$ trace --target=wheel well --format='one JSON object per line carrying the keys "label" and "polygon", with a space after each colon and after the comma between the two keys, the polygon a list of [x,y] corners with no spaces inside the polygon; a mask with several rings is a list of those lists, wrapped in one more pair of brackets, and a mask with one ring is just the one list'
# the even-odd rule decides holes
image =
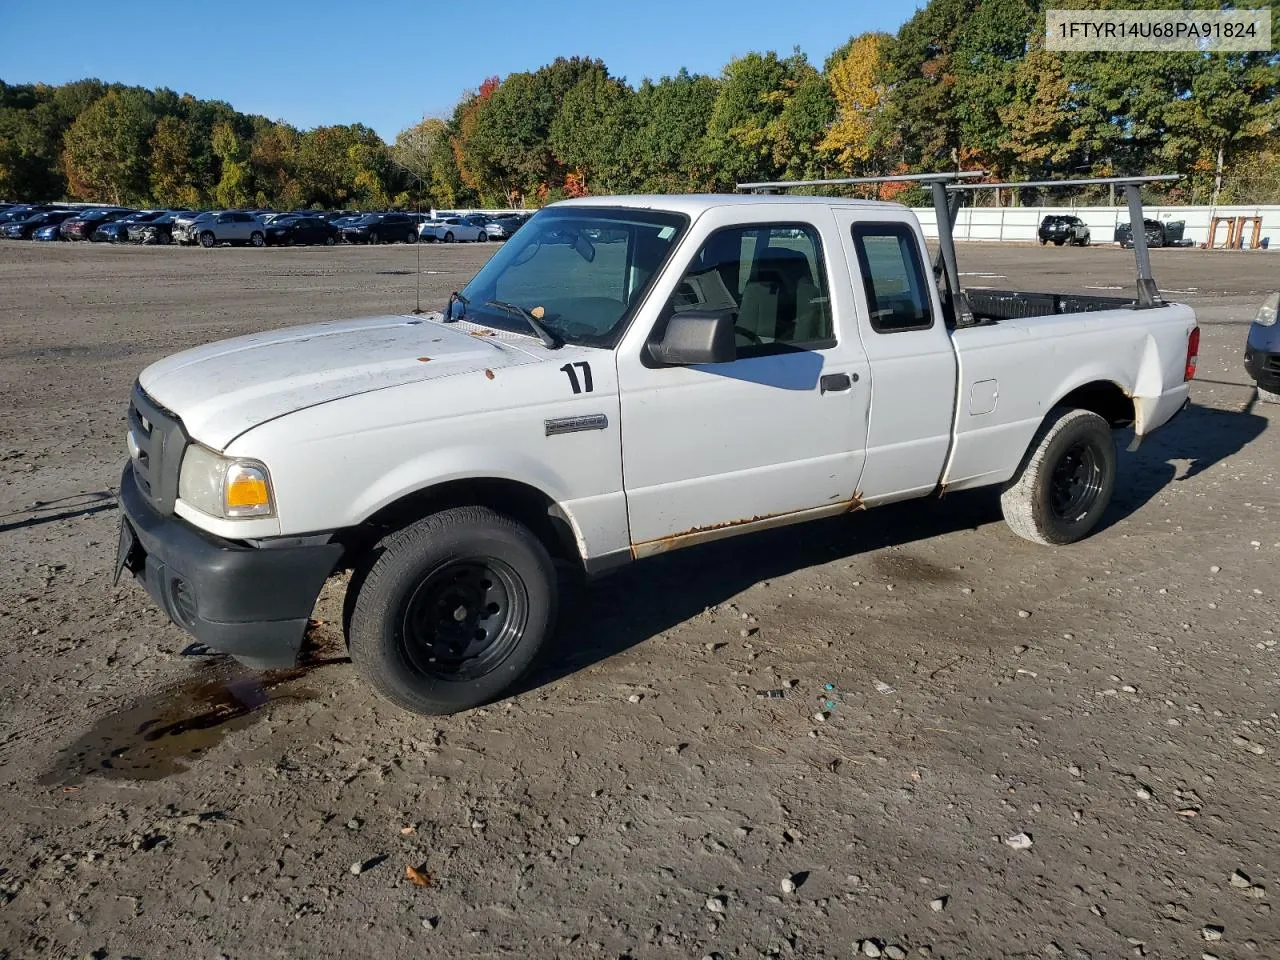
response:
{"label": "wheel well", "polygon": [[347,547],[344,563],[352,566],[383,537],[433,513],[458,506],[486,506],[525,525],[539,538],[555,561],[572,564],[581,570],[582,560],[571,524],[556,502],[539,489],[517,481],[498,478],[468,478],[443,483],[409,494],[383,508],[344,536]]}
{"label": "wheel well", "polygon": [[1110,381],[1095,381],[1076,388],[1060,399],[1055,406],[1090,410],[1102,416],[1113,428],[1132,424],[1135,418],[1135,410],[1133,400],[1120,386]]}

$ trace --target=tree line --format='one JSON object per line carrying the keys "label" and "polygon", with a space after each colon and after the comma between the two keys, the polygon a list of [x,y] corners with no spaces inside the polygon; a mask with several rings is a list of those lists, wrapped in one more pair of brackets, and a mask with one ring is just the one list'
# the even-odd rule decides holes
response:
{"label": "tree line", "polygon": [[[1044,0],[932,0],[894,33],[863,33],[842,44],[819,68],[802,53],[753,52],[729,61],[718,76],[680,73],[632,86],[591,57],[562,58],[537,70],[490,78],[462,98],[448,117],[422,119],[388,144],[363,124],[326,126],[305,130],[165,89],[153,91],[85,80],[58,86],[0,84],[0,197],[23,199],[65,198],[135,205],[248,207],[530,206],[588,193],[723,191],[742,181],[982,168],[1007,181],[1159,172],[1186,174],[1163,198],[1180,202],[1280,202],[1280,54],[1051,53],[1044,48]],[[1123,8],[1166,6],[1163,0],[1122,0]],[[1185,0],[1186,7],[1217,8],[1219,4]],[[881,198],[901,192],[892,185],[879,190]]]}

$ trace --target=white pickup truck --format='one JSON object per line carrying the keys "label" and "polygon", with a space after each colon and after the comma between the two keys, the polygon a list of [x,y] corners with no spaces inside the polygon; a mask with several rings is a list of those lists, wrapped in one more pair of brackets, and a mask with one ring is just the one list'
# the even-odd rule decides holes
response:
{"label": "white pickup truck", "polygon": [[590,575],[680,547],[954,490],[995,487],[1013,533],[1043,544],[1066,544],[1088,535],[1110,503],[1116,474],[1115,428],[1129,425],[1140,439],[1186,405],[1199,342],[1195,317],[1187,305],[970,290],[962,313],[953,271],[932,270],[920,223],[903,205],[813,197],[711,195],[589,198],[542,209],[439,313],[316,323],[210,344],[163,359],[141,372],[129,410],[129,461],[121,481],[122,528],[116,570],[134,573],[172,620],[209,646],[261,668],[294,663],[317,596],[328,576],[350,568],[345,624],[352,662],[384,696],[413,711],[442,714],[499,697],[528,669],[556,625],[558,565]]}

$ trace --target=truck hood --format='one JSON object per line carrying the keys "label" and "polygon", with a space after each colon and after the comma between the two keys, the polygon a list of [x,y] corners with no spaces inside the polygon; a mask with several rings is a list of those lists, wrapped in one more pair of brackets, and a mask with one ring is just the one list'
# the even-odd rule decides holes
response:
{"label": "truck hood", "polygon": [[539,358],[512,342],[516,336],[476,335],[479,328],[466,324],[444,324],[430,317],[390,316],[353,320],[324,322],[220,341],[175,354],[147,367],[139,377],[140,386],[152,399],[181,419],[190,437],[220,451],[248,429],[290,413],[350,396],[420,381],[533,362]]}

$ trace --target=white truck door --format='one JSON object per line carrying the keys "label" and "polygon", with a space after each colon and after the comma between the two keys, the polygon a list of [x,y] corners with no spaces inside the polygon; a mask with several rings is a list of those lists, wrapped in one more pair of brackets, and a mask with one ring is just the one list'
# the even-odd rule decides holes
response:
{"label": "white truck door", "polygon": [[[857,331],[848,273],[829,209],[808,204],[713,207],[696,221],[652,293],[651,304],[628,333],[618,354],[623,448],[623,470],[633,555],[644,556],[688,543],[730,535],[743,525],[765,526],[854,508],[863,459],[870,399],[868,368]],[[737,358],[730,363],[664,367],[653,361],[645,345],[660,339],[667,319],[677,311],[729,310],[736,314]]]}
{"label": "white truck door", "polygon": [[860,486],[867,506],[924,495],[936,487],[942,475],[951,444],[957,376],[955,348],[942,316],[939,296],[918,222],[907,213],[864,207],[845,206],[833,209],[858,305],[862,342],[871,368],[874,401],[866,447],[867,463]]}

